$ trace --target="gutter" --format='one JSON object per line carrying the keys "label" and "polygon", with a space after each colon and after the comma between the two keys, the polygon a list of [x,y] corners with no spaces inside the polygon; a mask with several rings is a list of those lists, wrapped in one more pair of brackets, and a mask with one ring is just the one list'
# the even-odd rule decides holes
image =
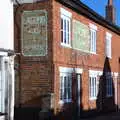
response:
{"label": "gutter", "polygon": [[82,15],[92,20],[100,25],[105,27],[119,35],[120,35],[120,27],[107,20],[103,17],[87,6],[80,1],[78,0],[55,0],[58,2],[71,9],[77,12],[77,13]]}

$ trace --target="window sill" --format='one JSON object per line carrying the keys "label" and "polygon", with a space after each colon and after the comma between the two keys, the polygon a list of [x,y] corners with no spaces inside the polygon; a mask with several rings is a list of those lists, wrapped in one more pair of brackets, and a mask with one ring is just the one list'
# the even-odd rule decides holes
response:
{"label": "window sill", "polygon": [[112,55],[110,56],[106,54],[105,53],[105,57],[109,59],[112,59]]}
{"label": "window sill", "polygon": [[96,97],[92,97],[88,99],[90,100],[93,101],[91,100],[96,100],[98,98]]}
{"label": "window sill", "polygon": [[89,54],[98,55],[96,52],[86,51],[81,49],[75,48],[74,49],[71,45],[67,44],[61,43],[61,46],[68,48],[72,48],[73,50],[77,50],[82,52],[85,53]]}
{"label": "window sill", "polygon": [[61,46],[69,48],[72,48],[71,45],[67,44],[61,43]]}
{"label": "window sill", "polygon": [[109,56],[105,56],[109,59],[111,59],[113,58]]}
{"label": "window sill", "polygon": [[90,54],[97,55],[97,53],[95,52],[91,52],[90,50]]}
{"label": "window sill", "polygon": [[62,105],[66,103],[71,103],[73,101],[70,99],[68,100],[63,100],[65,101],[61,100],[60,99],[59,104]]}
{"label": "window sill", "polygon": [[108,95],[105,97],[109,98],[114,96],[113,95]]}

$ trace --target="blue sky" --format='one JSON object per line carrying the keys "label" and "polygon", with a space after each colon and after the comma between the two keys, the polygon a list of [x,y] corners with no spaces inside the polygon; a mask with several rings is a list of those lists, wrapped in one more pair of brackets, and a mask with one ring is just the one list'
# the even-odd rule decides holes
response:
{"label": "blue sky", "polygon": [[[103,16],[105,16],[105,7],[107,3],[108,0],[81,0],[81,1],[91,8],[98,13]],[[120,9],[119,11],[120,7],[120,0],[113,0],[116,11],[116,24],[120,26]]]}

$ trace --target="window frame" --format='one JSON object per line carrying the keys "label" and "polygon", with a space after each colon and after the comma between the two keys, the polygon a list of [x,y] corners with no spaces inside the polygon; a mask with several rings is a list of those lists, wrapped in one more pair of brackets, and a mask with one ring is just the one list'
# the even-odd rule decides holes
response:
{"label": "window frame", "polygon": [[97,52],[97,26],[93,24],[90,23],[89,25],[90,29],[90,53],[96,54]]}
{"label": "window frame", "polygon": [[[89,96],[90,100],[93,100],[97,98],[98,90],[98,86],[97,83],[98,85],[97,81],[98,83],[97,76],[89,76]],[[92,85],[92,86],[91,87],[91,85]]]}
{"label": "window frame", "polygon": [[112,34],[107,32],[106,31],[105,42],[105,52],[107,57],[111,59],[112,57]]}
{"label": "window frame", "polygon": [[[102,71],[96,71],[96,70],[89,70],[89,100],[96,100],[97,99],[97,96],[99,91],[99,80],[98,80],[99,76],[101,76],[103,73]],[[94,96],[91,96],[91,86],[90,86],[92,84],[90,83],[90,78],[97,78],[95,79],[96,80],[96,82],[94,82],[94,83],[96,83],[96,86],[95,85],[93,87],[95,86],[95,90],[94,90],[94,93],[95,95]],[[92,95],[94,94],[92,93]],[[93,82],[92,83],[93,83]],[[94,89],[94,88],[93,88]],[[96,91],[95,91],[96,90]]]}
{"label": "window frame", "polygon": [[[60,73],[60,101],[64,103],[68,103],[72,101],[72,73],[68,73],[68,72],[64,73],[62,72]],[[65,84],[65,78],[66,78],[66,84]],[[69,92],[68,90],[70,90],[70,93],[68,93]],[[63,79],[61,80],[61,76]],[[66,90],[66,94],[65,94],[65,90]],[[68,96],[70,94],[70,97]],[[63,92],[61,92],[62,90]],[[70,83],[70,86],[69,86]],[[61,85],[61,84],[63,84]],[[64,85],[62,86],[62,85]],[[62,98],[61,98],[62,97]]]}
{"label": "window frame", "polygon": [[60,34],[61,38],[61,45],[67,47],[71,47],[71,22],[72,14],[68,11],[62,8],[60,9],[61,13],[60,20],[61,27],[60,25],[60,30],[61,34],[60,32],[61,36]]}
{"label": "window frame", "polygon": [[60,85],[59,90],[59,104],[63,105],[61,104],[72,102],[72,74],[74,73],[78,74],[82,74],[83,70],[84,69],[78,68],[73,68],[63,67],[59,67],[59,81],[62,75],[64,75],[64,76],[68,74],[70,75],[71,81],[71,98],[70,99],[66,101],[65,99],[65,101],[60,99],[61,91],[60,92],[61,87],[60,89],[61,85],[61,80],[59,83],[59,87]]}
{"label": "window frame", "polygon": [[112,75],[108,73],[107,75],[106,73],[106,97],[112,97],[113,95],[113,86],[112,79]]}

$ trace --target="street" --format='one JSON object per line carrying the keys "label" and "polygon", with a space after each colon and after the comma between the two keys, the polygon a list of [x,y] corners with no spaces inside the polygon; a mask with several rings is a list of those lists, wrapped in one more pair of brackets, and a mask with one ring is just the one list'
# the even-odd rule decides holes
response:
{"label": "street", "polygon": [[110,113],[103,115],[98,116],[90,118],[84,118],[80,120],[120,120],[120,112],[113,112],[115,113]]}

